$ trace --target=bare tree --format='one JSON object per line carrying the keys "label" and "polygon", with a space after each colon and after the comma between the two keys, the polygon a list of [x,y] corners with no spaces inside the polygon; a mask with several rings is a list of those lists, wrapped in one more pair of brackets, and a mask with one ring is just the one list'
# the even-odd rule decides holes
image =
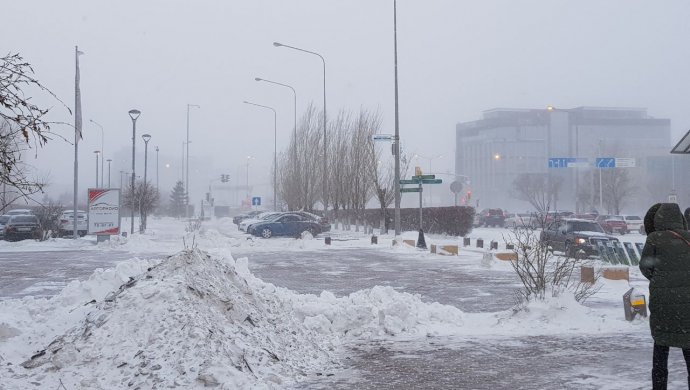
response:
{"label": "bare tree", "polygon": [[563,181],[562,177],[553,177],[549,180],[547,174],[535,173],[524,173],[515,178],[512,184],[513,190],[513,196],[517,199],[526,201],[532,205],[538,212],[543,213],[548,211],[552,203],[557,199],[562,187]]}
{"label": "bare tree", "polygon": [[158,190],[148,182],[144,183],[142,179],[135,183],[134,191],[133,192],[131,186],[126,189],[123,196],[123,206],[132,209],[137,210],[140,216],[140,232],[145,231],[147,224],[147,217],[158,205],[160,196]]}
{"label": "bare tree", "polygon": [[[625,204],[634,196],[636,187],[633,183],[629,170],[625,168],[609,168],[586,173],[582,178],[578,195],[578,199],[582,204],[589,205],[591,209],[597,209],[599,205],[600,183],[598,175],[601,173],[601,188],[602,202],[608,214],[620,214]],[[660,199],[668,193],[664,190]],[[599,212],[604,212],[604,210],[599,210]],[[662,186],[664,189],[668,187]]]}
{"label": "bare tree", "polygon": [[54,94],[40,83],[34,76],[34,69],[18,54],[8,54],[0,59],[0,184],[2,184],[2,203],[0,207],[0,212],[14,201],[21,198],[28,198],[35,194],[43,191],[46,183],[39,178],[31,177],[32,167],[25,163],[26,154],[32,149],[37,153],[37,149],[44,146],[54,133],[50,131],[51,125],[56,124],[45,119],[49,109],[40,107],[33,104],[27,90],[36,89],[49,94],[54,98],[62,103]]}
{"label": "bare tree", "polygon": [[[541,239],[539,230],[531,226],[523,226],[511,229],[506,238],[506,243],[514,244],[515,259],[510,262],[512,267],[522,284],[522,289],[517,291],[518,306],[533,300],[544,300],[548,295],[555,296],[565,291],[571,291],[578,302],[583,302],[597,292],[600,287],[596,282],[599,276],[595,275],[594,283],[582,282],[572,274],[587,260],[569,257],[567,253],[563,256],[554,255],[553,250],[545,241]],[[533,226],[544,226],[546,222],[546,215],[535,217],[543,219]]]}

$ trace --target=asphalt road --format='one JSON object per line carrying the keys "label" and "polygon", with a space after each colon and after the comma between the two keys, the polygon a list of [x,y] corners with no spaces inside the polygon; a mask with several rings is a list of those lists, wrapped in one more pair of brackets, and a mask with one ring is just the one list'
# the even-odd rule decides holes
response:
{"label": "asphalt road", "polygon": [[[646,389],[651,387],[650,379],[652,342],[650,335],[634,334],[569,335],[542,337],[527,336],[473,339],[461,338],[428,339],[414,342],[365,343],[350,347],[343,354],[343,370],[309,378],[294,388],[299,389],[525,389],[576,389],[580,390],[609,389]],[[294,252],[262,252],[234,251],[235,258],[248,257],[250,270],[265,281],[300,292],[317,294],[326,289],[340,296],[377,285],[393,286],[402,291],[420,294],[424,301],[453,305],[467,312],[483,312],[509,309],[513,304],[513,292],[519,284],[512,271],[478,269],[465,263],[440,257],[421,258],[412,254],[386,252],[375,249],[331,249],[325,250]],[[673,350],[670,359],[670,388],[687,389],[687,376],[681,352]]]}

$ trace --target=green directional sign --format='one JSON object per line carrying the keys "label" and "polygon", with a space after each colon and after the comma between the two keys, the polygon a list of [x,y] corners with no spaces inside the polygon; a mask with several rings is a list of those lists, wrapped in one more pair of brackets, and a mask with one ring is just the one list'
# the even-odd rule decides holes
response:
{"label": "green directional sign", "polygon": [[426,180],[422,180],[422,184],[442,184],[442,179],[428,179]]}
{"label": "green directional sign", "polygon": [[407,184],[414,184],[418,185],[419,184],[419,180],[413,180],[401,179],[403,180],[399,180],[399,183],[404,185]]}
{"label": "green directional sign", "polygon": [[414,187],[416,188],[401,188],[400,191],[401,193],[412,192],[422,192],[422,189],[418,187]]}
{"label": "green directional sign", "polygon": [[412,176],[413,179],[420,180],[428,180],[435,179],[435,175],[415,175],[417,176]]}

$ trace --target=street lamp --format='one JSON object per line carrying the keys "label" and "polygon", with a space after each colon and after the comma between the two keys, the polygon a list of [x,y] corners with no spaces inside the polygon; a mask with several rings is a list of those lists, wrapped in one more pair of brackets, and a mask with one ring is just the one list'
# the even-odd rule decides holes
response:
{"label": "street lamp", "polygon": [[[91,119],[90,118],[90,122],[94,123],[96,125],[100,128],[102,137],[101,138],[101,147],[100,151],[102,152],[104,157],[105,157],[104,150],[104,129],[102,125],[101,125],[97,122]],[[101,161],[101,187],[103,187],[104,174],[103,167],[103,158]],[[98,183],[97,186],[98,188]]]}
{"label": "street lamp", "polygon": [[323,56],[315,52],[276,42],[272,43],[276,47],[284,47],[299,51],[318,56],[322,60],[323,66],[323,134],[324,138],[323,145],[323,193],[324,213],[325,215],[328,205],[327,196],[328,192],[327,169],[327,132],[326,128],[327,120],[326,95],[326,64]]}
{"label": "street lamp", "polygon": [[[129,115],[132,121],[133,126],[132,147],[132,161],[131,184],[131,189],[132,201],[133,199],[134,192],[135,186],[135,179],[136,175],[135,168],[135,155],[136,133],[136,122],[141,113],[138,109],[133,109],[129,111]],[[130,206],[131,216],[131,223],[130,234],[134,234],[134,208],[132,203]]]}
{"label": "street lamp", "polygon": [[194,107],[195,108],[200,108],[200,106],[195,104],[187,104],[187,116],[186,137],[187,135],[186,143],[187,147],[186,152],[186,166],[185,183],[186,189],[185,187],[186,195],[186,212],[185,214],[188,219],[190,217],[189,212],[189,201],[190,197],[189,193],[190,189],[189,184],[189,142],[190,144],[189,135],[189,116],[190,108]]}
{"label": "street lamp", "polygon": [[294,99],[294,117],[293,140],[293,160],[295,171],[295,177],[300,179],[299,166],[297,156],[297,126],[297,97],[295,89],[289,85],[257,77],[254,79],[258,82],[262,81],[276,85],[288,88],[292,90]]}
{"label": "street lamp", "polygon": [[277,211],[277,114],[275,109],[271,107],[254,103],[248,101],[244,101],[245,104],[247,104],[267,109],[273,111],[274,117],[274,170],[273,174],[274,178],[273,183],[273,195],[274,211]]}
{"label": "street lamp", "polygon": [[92,153],[94,153],[96,157],[96,184],[95,188],[98,188],[99,186],[99,154],[102,153],[98,150],[96,150]]}
{"label": "street lamp", "polygon": [[394,141],[395,163],[394,181],[395,201],[394,221],[396,241],[401,232],[401,217],[400,208],[401,204],[400,183],[400,147],[399,124],[398,90],[397,39],[397,1],[395,0],[393,2],[394,7],[393,11],[394,27],[394,75],[395,127]]}
{"label": "street lamp", "polygon": [[111,165],[112,159],[107,159],[108,165],[108,188],[112,187],[111,186]]}
{"label": "street lamp", "polygon": [[146,219],[145,215],[142,215],[141,208],[141,199],[146,193],[148,188],[147,175],[147,159],[148,143],[151,139],[151,135],[147,134],[142,134],[142,138],[145,143],[145,157],[144,176],[144,180],[142,189],[139,201],[140,211],[140,232],[144,232],[146,228]]}

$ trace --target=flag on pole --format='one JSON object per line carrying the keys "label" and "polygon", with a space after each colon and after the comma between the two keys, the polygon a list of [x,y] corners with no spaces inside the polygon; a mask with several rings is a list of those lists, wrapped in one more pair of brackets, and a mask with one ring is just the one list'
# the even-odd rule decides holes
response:
{"label": "flag on pole", "polygon": [[78,50],[78,46],[75,46],[76,73],[75,76],[75,138],[75,142],[78,142],[78,140],[83,138],[82,135],[82,118],[81,105],[80,86],[79,55],[83,55],[84,53]]}

